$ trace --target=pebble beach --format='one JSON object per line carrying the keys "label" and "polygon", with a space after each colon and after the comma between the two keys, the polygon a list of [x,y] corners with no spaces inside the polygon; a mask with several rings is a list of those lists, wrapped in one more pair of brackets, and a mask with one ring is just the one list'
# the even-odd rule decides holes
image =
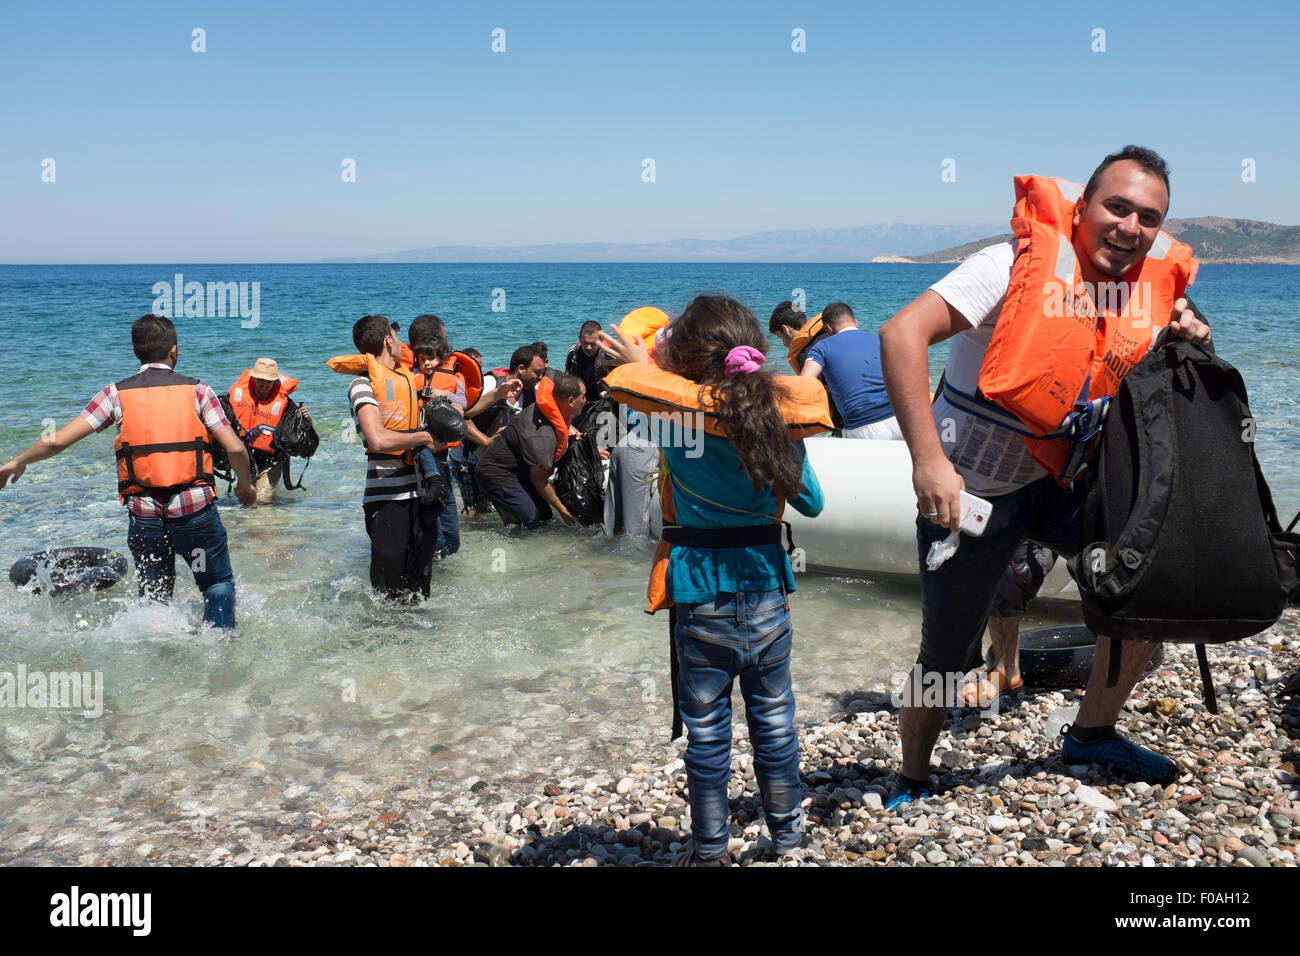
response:
{"label": "pebble beach", "polygon": [[[805,845],[777,860],[770,859],[743,720],[737,715],[732,777],[732,861],[741,865],[822,866],[1296,866],[1300,835],[1300,700],[1276,694],[1300,665],[1300,613],[1290,611],[1273,629],[1241,642],[1208,649],[1221,713],[1206,711],[1192,646],[1167,645],[1163,662],[1139,683],[1118,724],[1123,732],[1173,758],[1184,774],[1168,787],[1122,782],[1095,766],[1065,766],[1059,755],[1059,728],[1081,696],[1078,691],[1031,691],[1006,697],[994,718],[973,710],[952,710],[936,750],[936,795],[892,815],[881,809],[899,755],[896,711],[881,691],[846,694],[838,714],[801,730],[801,765],[808,818]],[[35,812],[5,840],[2,862],[53,865],[361,866],[670,866],[690,827],[681,739],[619,767],[556,765],[519,778],[465,779],[456,789],[435,789],[415,779],[404,789],[367,793],[364,782],[345,774],[261,792],[255,801],[229,806],[215,790],[209,802],[169,798],[164,780],[139,781],[131,793],[112,786],[127,774],[130,747],[102,753],[69,739],[44,782],[24,776],[28,808],[56,798],[60,771],[79,773],[62,794],[84,808],[60,833],[43,826]]]}

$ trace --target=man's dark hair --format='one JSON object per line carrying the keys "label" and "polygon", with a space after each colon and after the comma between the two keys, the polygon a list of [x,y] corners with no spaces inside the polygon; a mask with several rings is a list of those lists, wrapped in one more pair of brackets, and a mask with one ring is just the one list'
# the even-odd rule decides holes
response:
{"label": "man's dark hair", "polygon": [[833,329],[837,329],[850,322],[855,322],[856,318],[850,306],[842,302],[834,302],[824,308],[821,315],[823,324]]}
{"label": "man's dark hair", "polygon": [[369,315],[363,317],[354,324],[352,335],[355,346],[360,352],[377,356],[382,354],[388,337],[392,330],[388,319],[381,315]]}
{"label": "man's dark hair", "polygon": [[532,345],[522,346],[515,350],[510,359],[509,368],[511,372],[517,371],[521,367],[527,368],[532,364],[533,360],[538,354]]}
{"label": "man's dark hair", "polygon": [[566,400],[578,396],[584,387],[582,380],[577,376],[570,374],[562,374],[555,381],[553,390],[556,400]]}
{"label": "man's dark hair", "polygon": [[133,349],[138,360],[144,364],[165,362],[172,348],[177,345],[177,337],[174,324],[168,318],[153,314],[146,314],[133,323],[131,332]]}
{"label": "man's dark hair", "polygon": [[536,353],[542,357],[544,361],[549,361],[547,346],[545,342],[541,340],[531,343],[531,346]]}
{"label": "man's dark hair", "polygon": [[780,328],[784,325],[796,330],[800,329],[806,320],[806,315],[794,309],[790,300],[780,302],[772,313],[769,323],[769,332],[775,334],[779,332]]}
{"label": "man's dark hair", "polygon": [[429,314],[422,314],[414,319],[408,328],[408,343],[414,352],[432,352],[438,362],[445,361],[451,355],[451,348],[446,335],[445,325],[439,317]]}
{"label": "man's dark hair", "polygon": [[1147,148],[1127,144],[1121,151],[1107,156],[1093,172],[1084,189],[1083,197],[1087,202],[1091,199],[1105,170],[1115,162],[1129,160],[1137,163],[1147,172],[1160,178],[1166,187],[1167,195],[1170,191],[1169,169],[1165,160],[1154,151]]}
{"label": "man's dark hair", "polygon": [[584,322],[580,328],[579,333],[579,337],[593,333],[600,332],[601,328],[600,323],[593,320],[589,320]]}
{"label": "man's dark hair", "polygon": [[463,354],[468,356],[481,364],[482,364],[482,358],[481,354],[478,350],[471,347],[460,350]]}

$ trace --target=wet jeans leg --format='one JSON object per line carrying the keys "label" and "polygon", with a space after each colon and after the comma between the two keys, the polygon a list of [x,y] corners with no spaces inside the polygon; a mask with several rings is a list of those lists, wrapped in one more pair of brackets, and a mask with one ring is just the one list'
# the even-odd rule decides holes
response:
{"label": "wet jeans leg", "polygon": [[778,590],[779,604],[749,608],[750,649],[748,665],[740,674],[741,689],[746,705],[746,716],[755,757],[755,773],[774,850],[781,853],[801,845],[804,832],[804,816],[798,758],[798,741],[795,726],[795,704],[790,673],[790,655],[792,644],[792,628],[784,597]]}
{"label": "wet jeans leg", "polygon": [[451,463],[447,454],[442,452],[438,457],[438,467],[445,484],[444,507],[437,521],[437,550],[446,555],[455,554],[460,548],[459,517],[454,488],[456,484],[452,472]]}
{"label": "wet jeans leg", "polygon": [[204,597],[204,622],[218,628],[231,629],[235,628],[235,588],[226,535],[215,502],[197,513],[168,521],[170,535],[175,549],[189,565],[196,583]]}
{"label": "wet jeans leg", "polygon": [[737,671],[737,652],[722,644],[700,639],[700,633],[715,639],[734,629],[734,600],[701,604],[678,604],[676,640],[679,666],[680,713],[689,736],[685,759],[692,819],[691,832],[701,859],[719,859],[727,852],[729,816],[728,789],[732,733],[731,687]]}
{"label": "wet jeans leg", "polygon": [[175,553],[161,518],[141,517],[129,513],[128,546],[134,560],[140,597],[168,604],[173,596],[175,577]]}

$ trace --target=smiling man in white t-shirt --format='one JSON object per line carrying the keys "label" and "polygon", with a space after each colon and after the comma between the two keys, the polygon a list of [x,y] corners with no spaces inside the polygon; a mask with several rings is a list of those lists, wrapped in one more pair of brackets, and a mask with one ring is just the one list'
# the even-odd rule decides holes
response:
{"label": "smiling man in white t-shirt", "polygon": [[[934,572],[922,565],[923,619],[921,648],[905,701],[919,701],[922,676],[961,674],[979,664],[981,640],[996,587],[1014,551],[1027,537],[1068,556],[1079,552],[1079,493],[1065,490],[1035,462],[1017,433],[951,407],[942,396],[932,407],[928,385],[928,347],[950,338],[947,383],[968,394],[976,393],[982,364],[1009,287],[1016,250],[1013,242],[982,249],[896,314],[880,331],[886,388],[912,457],[914,489],[918,500],[918,550],[922,560],[930,545],[960,527],[959,494],[963,489],[993,502],[993,511],[983,537],[963,536],[958,551]],[[1075,206],[1072,242],[1085,281],[1095,284],[1123,278],[1146,258],[1169,206],[1168,169],[1153,151],[1131,146],[1101,162]],[[1062,754],[1071,764],[1102,763],[1138,779],[1168,783],[1177,771],[1165,757],[1137,746],[1114,732],[1114,722],[1155,647],[1147,644],[1126,647],[1117,684],[1106,687],[1109,641],[1099,638],[1092,674],[1075,722],[1066,732]],[[948,704],[901,707],[902,769],[887,805],[891,810],[928,795],[929,762]],[[1210,330],[1178,301],[1168,322],[1173,337],[1208,342]]]}

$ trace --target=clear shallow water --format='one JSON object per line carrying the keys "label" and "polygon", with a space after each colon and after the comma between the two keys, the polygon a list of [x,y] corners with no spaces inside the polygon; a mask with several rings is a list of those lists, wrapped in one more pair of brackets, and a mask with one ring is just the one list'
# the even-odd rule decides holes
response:
{"label": "clear shallow water", "polygon": [[[699,290],[722,289],[742,296],[764,321],[774,303],[803,287],[811,309],[842,298],[874,329],[949,267],[877,265],[437,265],[243,266],[0,267],[0,346],[21,360],[0,386],[0,455],[7,459],[39,436],[43,418],[63,424],[106,382],[134,373],[128,326],[153,305],[152,284],[183,271],[187,280],[261,282],[261,324],[244,330],[235,318],[182,319],[180,370],[224,389],[259,355],[276,357],[316,416],[324,441],[306,476],[307,488],[254,511],[223,507],[238,585],[240,636],[232,645],[199,630],[199,595],[182,567],[174,608],[140,607],[127,588],[54,602],[0,587],[0,669],[102,671],[107,692],[103,718],[33,710],[0,712],[0,753],[10,785],[0,794],[0,845],[35,856],[59,832],[97,839],[85,809],[145,806],[160,816],[188,801],[235,808],[255,799],[291,801],[328,790],[331,799],[354,800],[403,786],[427,793],[457,791],[474,775],[505,784],[556,767],[617,769],[663,747],[669,727],[666,620],[641,613],[649,545],[564,529],[517,539],[502,532],[495,517],[463,526],[462,551],[435,570],[435,596],[419,610],[377,605],[366,593],[368,550],[359,504],[364,468],[347,413],[344,379],[322,365],[328,355],[351,350],[350,324],[365,312],[380,311],[404,326],[422,310],[445,318],[455,347],[479,347],[488,367],[505,363],[513,346],[542,337],[558,365],[582,320],[612,321],[637,304],[677,309]],[[1213,322],[1219,352],[1244,371],[1258,423],[1259,451],[1285,520],[1300,506],[1295,368],[1300,360],[1300,268],[1205,267],[1195,298]],[[919,640],[919,607],[912,586],[802,575],[794,606],[796,687],[802,717],[822,717],[853,690],[878,690],[910,663]],[[0,568],[44,547],[75,543],[125,549],[125,518],[113,494],[111,437],[106,432],[33,469],[0,495]],[[1045,604],[1029,623],[1070,619],[1071,607]],[[506,289],[506,312],[491,312],[493,288]]]}

